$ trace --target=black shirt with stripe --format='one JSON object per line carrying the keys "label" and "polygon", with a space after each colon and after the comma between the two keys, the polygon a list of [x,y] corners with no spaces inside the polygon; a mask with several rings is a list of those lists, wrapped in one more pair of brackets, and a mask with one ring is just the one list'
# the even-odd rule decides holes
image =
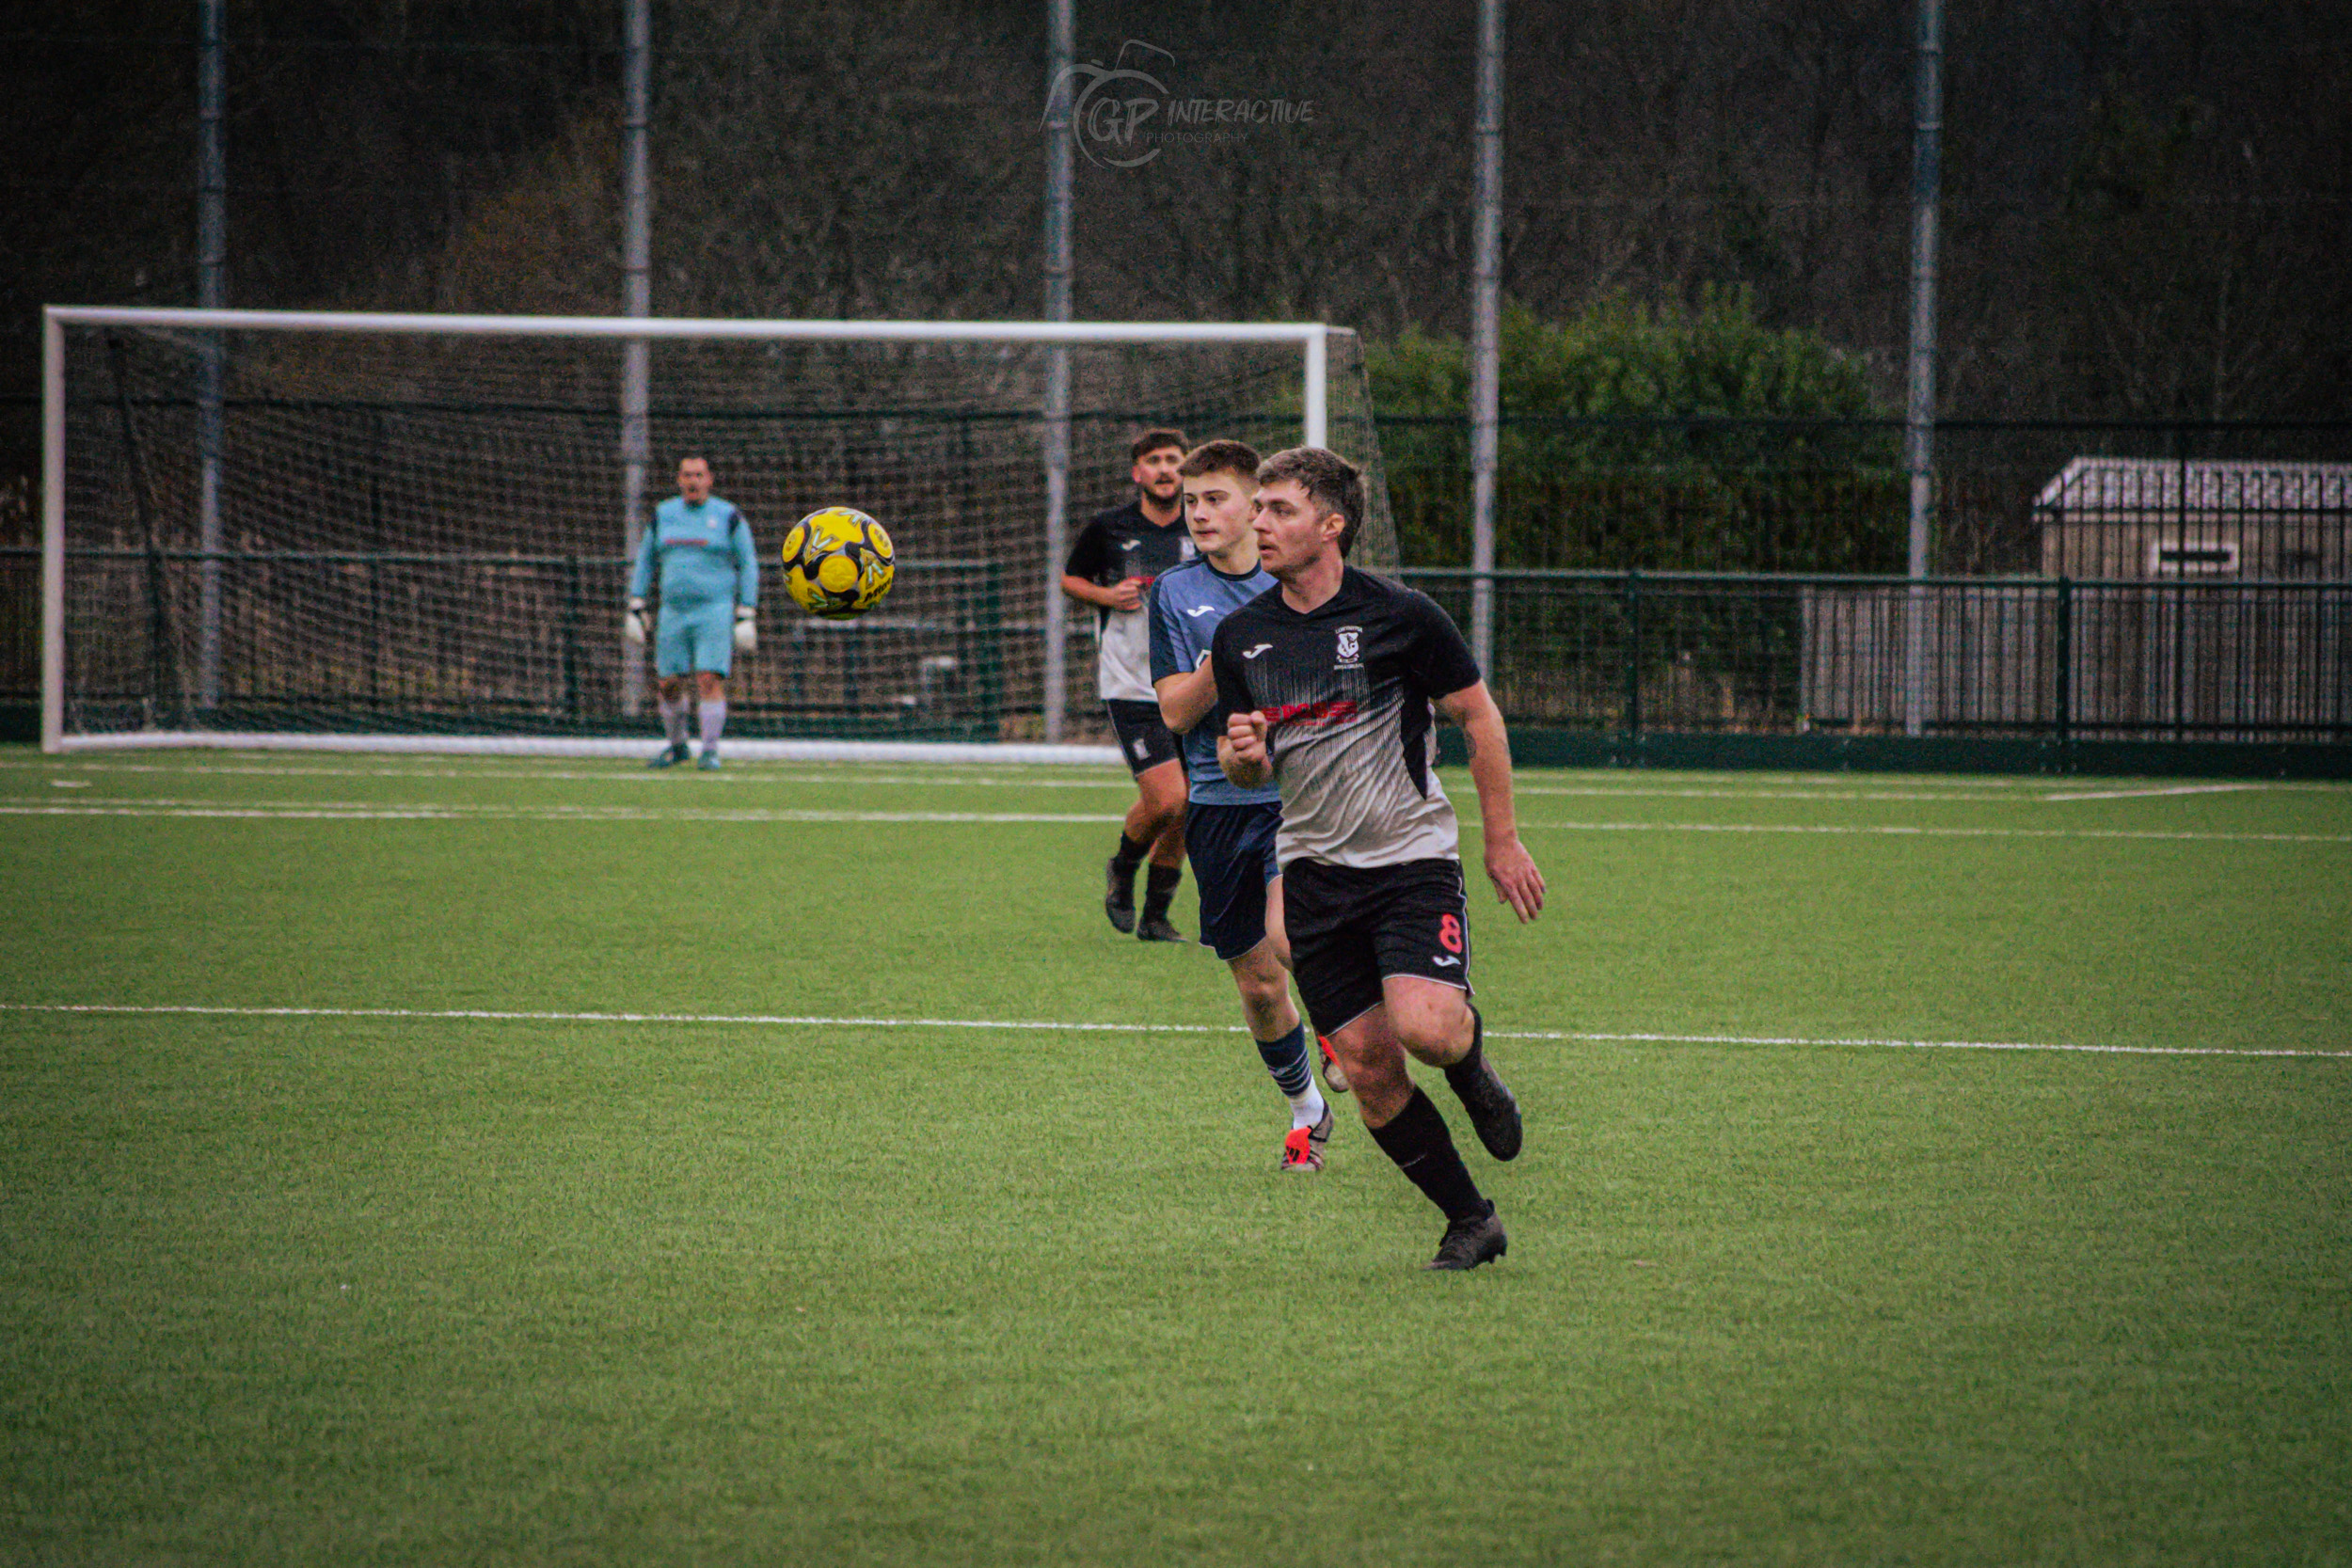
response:
{"label": "black shirt with stripe", "polygon": [[1134,611],[1117,611],[1096,606],[1099,641],[1098,689],[1105,700],[1155,701],[1150,674],[1149,615],[1150,586],[1159,575],[1198,553],[1181,515],[1162,526],[1144,515],[1139,499],[1096,515],[1084,525],[1063,566],[1064,573],[1106,587],[1138,576],[1144,579],[1144,606]]}
{"label": "black shirt with stripe", "polygon": [[1436,749],[1432,702],[1478,683],[1481,673],[1464,639],[1441,608],[1427,596],[1381,577],[1348,568],[1332,598],[1304,614],[1285,604],[1279,587],[1230,613],[1216,631],[1211,653],[1221,705],[1236,711],[1264,711],[1268,720],[1267,748],[1284,812],[1277,856],[1284,865],[1298,858],[1343,866],[1379,866],[1437,858],[1458,859],[1459,826],[1434,768]]}

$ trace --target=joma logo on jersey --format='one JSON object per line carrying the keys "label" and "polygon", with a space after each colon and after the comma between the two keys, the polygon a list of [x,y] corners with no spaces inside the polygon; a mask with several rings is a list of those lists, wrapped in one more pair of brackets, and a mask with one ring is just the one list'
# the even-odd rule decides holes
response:
{"label": "joma logo on jersey", "polygon": [[1338,628],[1336,636],[1337,669],[1360,668],[1360,626],[1345,626]]}

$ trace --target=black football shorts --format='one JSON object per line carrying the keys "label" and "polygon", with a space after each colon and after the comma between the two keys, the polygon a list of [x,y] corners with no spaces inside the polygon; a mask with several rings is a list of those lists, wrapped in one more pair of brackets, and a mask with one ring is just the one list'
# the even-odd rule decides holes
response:
{"label": "black football shorts", "polygon": [[1138,775],[1152,768],[1179,759],[1179,742],[1164,723],[1157,701],[1105,699],[1105,705],[1122,756],[1133,773]]}
{"label": "black football shorts", "polygon": [[1438,981],[1470,992],[1470,952],[1464,878],[1459,861],[1433,858],[1383,867],[1345,867],[1295,859],[1283,866],[1285,920],[1296,985],[1317,1033],[1327,1036],[1384,1001],[1383,978],[1408,975]]}

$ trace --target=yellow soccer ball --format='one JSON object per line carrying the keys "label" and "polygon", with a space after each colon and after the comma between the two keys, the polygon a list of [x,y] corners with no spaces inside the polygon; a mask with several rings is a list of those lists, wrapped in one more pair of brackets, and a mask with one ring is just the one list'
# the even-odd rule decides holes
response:
{"label": "yellow soccer ball", "polygon": [[830,507],[809,515],[792,528],[781,547],[786,589],[793,600],[811,614],[834,620],[854,617],[871,609],[888,594],[895,579],[894,550],[887,531],[871,516],[848,507]]}

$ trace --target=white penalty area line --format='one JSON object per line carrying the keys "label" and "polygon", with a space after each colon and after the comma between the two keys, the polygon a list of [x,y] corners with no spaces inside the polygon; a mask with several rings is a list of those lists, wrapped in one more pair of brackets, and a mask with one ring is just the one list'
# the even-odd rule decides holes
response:
{"label": "white penalty area line", "polygon": [[2047,793],[2040,798],[2046,801],[2062,801],[2134,799],[2240,792],[2265,789],[2266,784],[2256,783],[2232,783],[2094,791],[2073,791]]}
{"label": "white penalty area line", "polygon": [[[78,759],[64,765],[69,776],[50,779],[53,785],[71,787],[87,784],[94,775],[216,776],[303,779],[357,778],[396,781],[451,781],[497,784],[542,782],[644,784],[656,787],[700,789],[722,785],[826,784],[864,787],[1077,789],[1133,791],[1133,781],[1122,768],[1089,777],[1045,772],[990,774],[966,771],[883,772],[863,764],[852,770],[811,771],[771,765],[749,768],[733,768],[683,780],[673,773],[638,767],[586,770],[565,768],[350,767],[86,762]],[[60,771],[47,763],[0,760],[0,769]]]}
{"label": "white penalty area line", "polygon": [[1606,832],[1775,833],[1922,837],[2140,840],[2249,843],[2352,844],[2352,834],[2145,830],[2058,829],[1836,824],[1633,822],[1520,822],[1520,830]]}
{"label": "white penalty area line", "polygon": [[[1230,1036],[1247,1032],[1241,1025],[797,1015],[532,1010],[261,1006],[181,1005],[0,1003],[0,1013],[215,1017],[266,1019],[356,1019],[428,1022],[479,1022],[606,1024],[672,1024],[779,1028],[946,1029],[981,1031]],[[1702,1034],[1488,1030],[1493,1038],[1556,1042],[1867,1048],[2138,1055],[2352,1058],[2352,1051],[2179,1046],[2137,1046],[2006,1041],[1932,1040],[1863,1037],[1759,1037]]]}
{"label": "white penalty area line", "polygon": [[467,821],[772,823],[1110,824],[1124,820],[1117,814],[1099,813],[889,811],[812,808],[601,806],[513,806],[427,803],[373,805],[357,802],[217,803],[168,800],[56,803],[0,800],[0,816],[294,820]]}
{"label": "white penalty area line", "polygon": [[[1109,813],[906,811],[810,808],[610,806],[521,806],[447,803],[383,804],[350,802],[52,801],[0,799],[0,816],[391,821],[518,821],[603,823],[698,823],[1057,824],[1100,826],[1124,820]],[[2232,843],[2352,844],[2352,834],[2067,828],[2063,829],[1847,824],[1534,821],[1520,823],[1522,832],[1761,833],[1918,837],[2124,840]]]}

